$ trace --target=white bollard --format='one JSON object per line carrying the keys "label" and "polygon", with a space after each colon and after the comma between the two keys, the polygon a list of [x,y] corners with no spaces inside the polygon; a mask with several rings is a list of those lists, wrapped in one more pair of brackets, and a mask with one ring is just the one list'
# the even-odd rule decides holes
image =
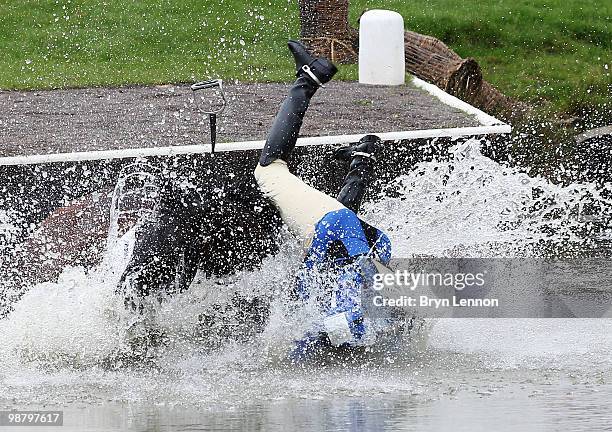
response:
{"label": "white bollard", "polygon": [[372,10],[363,14],[360,19],[359,74],[359,82],[363,84],[388,85],[402,85],[405,81],[404,23],[401,15],[397,12],[385,10]]}

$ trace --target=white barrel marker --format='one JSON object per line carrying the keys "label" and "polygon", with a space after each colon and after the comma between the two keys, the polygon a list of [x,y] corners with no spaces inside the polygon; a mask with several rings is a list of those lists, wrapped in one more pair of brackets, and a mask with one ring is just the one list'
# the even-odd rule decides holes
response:
{"label": "white barrel marker", "polygon": [[405,81],[404,23],[401,15],[397,12],[385,10],[371,10],[362,15],[360,21],[359,76],[359,82],[363,84],[384,85],[402,85]]}

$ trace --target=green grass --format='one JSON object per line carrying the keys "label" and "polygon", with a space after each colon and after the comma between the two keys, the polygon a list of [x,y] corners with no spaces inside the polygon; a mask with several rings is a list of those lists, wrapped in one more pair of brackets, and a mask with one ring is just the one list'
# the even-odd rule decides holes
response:
{"label": "green grass", "polygon": [[[291,62],[285,47],[285,40],[299,35],[298,0],[220,0],[216,2],[189,0],[138,1],[134,0],[0,0],[0,89],[23,89],[184,82],[213,77],[251,81],[285,81],[291,79]],[[487,2],[480,0],[451,1],[355,0],[351,2],[351,22],[356,26],[357,17],[366,8],[385,8],[400,11],[408,29],[438,37],[463,56],[475,57],[482,66],[485,78],[509,95],[540,104],[549,102],[553,109],[572,112],[608,103],[612,97],[612,3],[608,0],[499,0]],[[344,67],[340,78],[356,79],[356,67]]]}
{"label": "green grass", "polygon": [[606,105],[609,112],[612,92],[612,2],[605,0],[584,1],[580,0],[499,0],[495,1],[465,0],[460,2],[448,0],[431,0],[427,2],[408,2],[401,0],[372,1],[365,0],[366,7],[383,7],[401,11],[407,28],[439,38],[462,56],[475,58],[481,65],[485,78],[508,95],[540,105],[550,104],[554,109],[572,113],[579,113],[587,107]]}
{"label": "green grass", "polygon": [[9,0],[0,4],[0,88],[39,88],[180,82],[215,76],[248,80],[277,80],[286,78],[290,63],[283,48],[287,37],[297,34],[297,15],[289,3],[268,7],[268,1],[258,0],[247,2],[227,0],[215,4],[192,0],[175,1],[93,0],[52,1],[46,0],[29,1]]}

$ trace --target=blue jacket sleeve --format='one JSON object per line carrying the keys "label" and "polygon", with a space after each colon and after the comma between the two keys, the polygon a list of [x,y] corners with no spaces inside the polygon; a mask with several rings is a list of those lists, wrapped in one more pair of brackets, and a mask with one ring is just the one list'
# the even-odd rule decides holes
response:
{"label": "blue jacket sleeve", "polygon": [[374,246],[374,251],[377,256],[379,260],[382,264],[387,265],[391,259],[391,255],[392,251],[391,242],[388,236],[384,232],[377,230],[378,235],[378,239]]}

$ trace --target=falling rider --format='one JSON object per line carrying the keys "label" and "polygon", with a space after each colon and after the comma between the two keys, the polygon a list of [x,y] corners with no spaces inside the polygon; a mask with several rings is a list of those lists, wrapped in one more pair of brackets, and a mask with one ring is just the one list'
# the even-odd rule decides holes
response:
{"label": "falling rider", "polygon": [[[214,274],[230,273],[259,264],[264,257],[278,250],[274,244],[283,222],[303,243],[306,255],[294,290],[298,299],[307,300],[315,289],[316,279],[313,275],[323,273],[330,275],[331,283],[326,288],[329,295],[322,305],[325,320],[296,343],[295,351],[298,356],[321,344],[342,345],[366,345],[369,335],[359,293],[367,282],[366,269],[388,264],[391,254],[391,243],[386,235],[357,216],[368,184],[372,176],[375,159],[373,154],[381,141],[377,136],[367,135],[354,145],[336,150],[334,157],[349,164],[349,170],[338,196],[334,198],[309,186],[289,171],[287,163],[295,146],[309,103],[319,88],[332,79],[338,69],[326,59],[313,57],[300,42],[289,41],[288,46],[296,62],[297,76],[273,123],[254,174],[227,188],[221,197],[210,190],[179,190],[171,183],[167,186],[155,219],[146,223],[139,229],[133,255],[122,277],[118,291],[125,296],[126,306],[142,311],[144,298],[160,298],[187,290],[198,269]],[[225,217],[224,226],[235,228],[219,234],[221,228],[217,222]],[[240,226],[248,226],[249,230],[239,230]]]}

